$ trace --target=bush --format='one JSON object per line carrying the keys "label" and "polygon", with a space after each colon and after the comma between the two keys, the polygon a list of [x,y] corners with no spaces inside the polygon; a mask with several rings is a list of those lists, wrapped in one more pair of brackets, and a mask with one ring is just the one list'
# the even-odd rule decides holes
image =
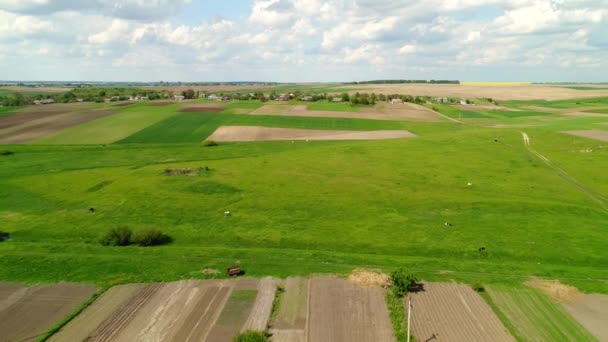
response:
{"label": "bush", "polygon": [[403,297],[407,294],[410,287],[416,284],[417,278],[412,273],[408,273],[406,269],[401,268],[394,271],[391,275],[392,290],[395,296],[399,297]]}
{"label": "bush", "polygon": [[162,233],[159,229],[150,229],[137,233],[134,238],[132,242],[137,244],[141,246],[149,246],[162,245],[171,242],[171,238],[167,235]]}
{"label": "bush", "polygon": [[240,334],[233,339],[234,342],[264,342],[268,341],[268,337],[267,333],[262,331],[257,331],[249,330]]}
{"label": "bush", "polygon": [[0,155],[5,156],[14,155],[14,152],[9,150],[4,150],[6,151],[0,151]]}
{"label": "bush", "polygon": [[218,143],[212,140],[205,140],[203,143],[204,146],[217,146],[218,144]]}
{"label": "bush", "polygon": [[482,293],[480,292],[485,292],[485,289],[481,283],[476,282],[471,285],[473,289],[477,292]]}
{"label": "bush", "polygon": [[8,232],[0,231],[0,242],[2,242],[8,240],[10,238],[10,234]]}
{"label": "bush", "polygon": [[131,238],[132,234],[131,230],[126,227],[117,227],[112,229],[102,236],[100,243],[105,246],[127,246],[131,244]]}

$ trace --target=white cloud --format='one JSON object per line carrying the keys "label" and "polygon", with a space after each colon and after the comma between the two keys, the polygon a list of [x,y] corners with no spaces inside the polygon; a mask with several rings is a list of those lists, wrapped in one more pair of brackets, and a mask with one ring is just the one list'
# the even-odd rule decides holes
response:
{"label": "white cloud", "polygon": [[[496,75],[517,75],[503,71],[534,66],[540,69],[568,68],[549,76],[558,77],[581,67],[593,77],[606,80],[608,73],[608,2],[587,0],[431,0],[423,2],[400,0],[253,0],[250,7],[227,19],[221,16],[199,22],[178,15],[190,0],[82,0],[28,0],[18,1],[0,0],[0,59],[0,74],[16,78],[44,63],[50,66],[44,70],[57,70],[48,78],[62,78],[66,68],[91,72],[90,80],[103,70],[103,76],[121,78],[160,76],[165,80],[178,78],[200,80],[234,78],[242,79],[328,81],[391,77],[460,78],[476,73],[488,77],[488,70],[496,70]],[[357,74],[352,72],[352,65],[358,65]]]}

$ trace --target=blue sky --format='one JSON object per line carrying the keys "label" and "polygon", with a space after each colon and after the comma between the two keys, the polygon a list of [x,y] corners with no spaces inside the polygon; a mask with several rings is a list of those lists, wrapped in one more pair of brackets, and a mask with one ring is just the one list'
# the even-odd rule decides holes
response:
{"label": "blue sky", "polygon": [[545,81],[597,82],[608,81],[608,0],[432,0],[420,1],[398,0],[206,0],[0,0],[0,80],[196,81],[238,81],[320,82],[383,79],[456,79],[467,81]]}

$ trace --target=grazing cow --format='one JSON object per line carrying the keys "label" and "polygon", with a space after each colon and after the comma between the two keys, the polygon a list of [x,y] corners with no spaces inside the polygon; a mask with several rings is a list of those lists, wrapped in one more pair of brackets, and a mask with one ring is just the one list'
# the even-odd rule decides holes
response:
{"label": "grazing cow", "polygon": [[485,251],[486,248],[484,247],[483,247],[479,248],[479,250],[480,252]]}
{"label": "grazing cow", "polygon": [[93,213],[97,210],[95,208],[91,207],[90,209],[89,207],[89,212],[92,213]]}
{"label": "grazing cow", "polygon": [[495,142],[498,142],[498,139],[494,139]]}
{"label": "grazing cow", "polygon": [[225,211],[224,214],[225,217],[231,217],[232,216],[230,211]]}
{"label": "grazing cow", "polygon": [[446,227],[452,227],[452,224],[446,221],[444,224]]}

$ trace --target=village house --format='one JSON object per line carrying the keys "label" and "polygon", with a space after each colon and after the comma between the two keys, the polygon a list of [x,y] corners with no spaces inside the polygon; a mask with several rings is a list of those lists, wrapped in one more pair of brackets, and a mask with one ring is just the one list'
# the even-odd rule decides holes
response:
{"label": "village house", "polygon": [[391,102],[390,103],[394,105],[395,104],[403,104],[403,100],[398,98],[394,98],[396,99],[391,99]]}
{"label": "village house", "polygon": [[332,102],[342,102],[342,98],[340,97],[334,97],[333,99],[332,97]]}
{"label": "village house", "polygon": [[44,99],[42,100],[36,100],[35,99],[34,104],[39,105],[47,104],[51,104],[55,102],[53,99]]}
{"label": "village house", "polygon": [[313,97],[311,96],[303,96],[301,99],[301,101],[312,101],[313,99]]}
{"label": "village house", "polygon": [[174,94],[173,99],[177,101],[181,101],[185,99],[185,96],[181,95],[175,95]]}

